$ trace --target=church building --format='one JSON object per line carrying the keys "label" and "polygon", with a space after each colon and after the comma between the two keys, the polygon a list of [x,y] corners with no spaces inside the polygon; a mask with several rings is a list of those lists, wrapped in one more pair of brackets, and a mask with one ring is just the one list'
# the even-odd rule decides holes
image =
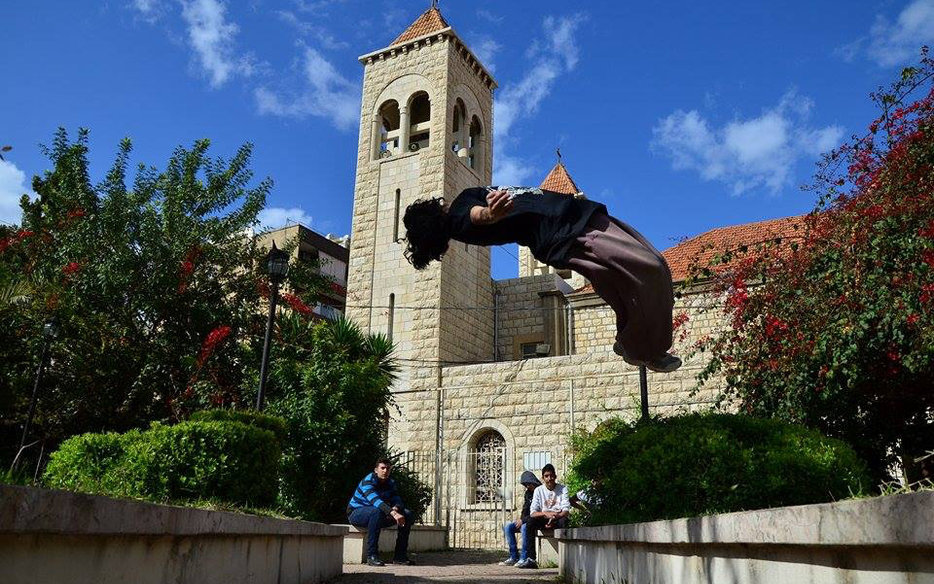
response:
{"label": "church building", "polygon": [[[554,463],[561,481],[569,466],[569,437],[576,428],[591,429],[610,416],[634,419],[640,415],[640,373],[612,352],[615,324],[613,312],[580,275],[539,264],[527,249],[520,249],[518,278],[497,281],[491,278],[489,249],[453,241],[443,260],[418,273],[405,261],[402,218],[406,206],[423,197],[443,197],[449,202],[466,188],[492,184],[495,79],[433,5],[386,47],[363,55],[364,78],[345,313],[366,332],[387,334],[394,341],[400,374],[392,389],[397,408],[388,423],[387,444],[434,489],[434,502],[422,521],[447,526],[452,547],[500,547],[502,522],[518,515],[523,495],[517,478],[526,469],[539,473],[544,463]],[[788,218],[712,230],[664,251],[679,290],[674,313],[688,324],[676,331],[674,351],[686,361],[674,374],[648,374],[650,413],[663,415],[710,406],[720,386],[716,379],[694,394],[695,377],[704,365],[704,354],[691,351],[696,341],[723,326],[722,310],[705,310],[715,299],[679,286],[695,256],[788,233],[799,218]],[[585,195],[560,160],[541,182],[541,188],[576,197]]]}

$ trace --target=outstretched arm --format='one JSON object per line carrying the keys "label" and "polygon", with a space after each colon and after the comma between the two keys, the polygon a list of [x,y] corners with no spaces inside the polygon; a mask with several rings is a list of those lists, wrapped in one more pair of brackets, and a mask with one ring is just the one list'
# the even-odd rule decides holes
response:
{"label": "outstretched arm", "polygon": [[470,213],[470,219],[472,224],[477,225],[486,225],[494,223],[506,216],[513,209],[513,203],[507,191],[501,190],[491,192],[487,196],[488,207],[478,205],[471,208]]}

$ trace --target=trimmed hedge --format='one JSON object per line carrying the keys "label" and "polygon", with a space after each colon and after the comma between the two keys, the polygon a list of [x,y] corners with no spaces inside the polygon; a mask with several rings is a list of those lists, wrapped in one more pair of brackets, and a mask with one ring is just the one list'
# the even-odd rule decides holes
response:
{"label": "trimmed hedge", "polygon": [[86,434],[67,439],[51,457],[43,478],[46,485],[51,487],[112,496],[140,498],[156,502],[182,502],[207,499],[244,506],[263,507],[274,505],[277,495],[280,445],[272,431],[234,421],[201,421],[195,420],[170,426],[154,423],[148,431],[134,431],[124,434]]}
{"label": "trimmed hedge", "polygon": [[828,438],[813,430],[775,420],[723,414],[692,414],[631,424],[615,419],[604,423],[591,434],[577,435],[574,440],[576,454],[568,482],[572,489],[586,488],[596,501],[587,522],[592,525],[629,523],[791,505],[826,502],[861,494],[871,485],[866,466],[849,446],[839,440]]}
{"label": "trimmed hedge", "polygon": [[286,422],[283,418],[254,411],[246,410],[211,409],[193,412],[190,417],[190,421],[234,421],[272,431],[281,445],[287,439],[287,427]]}

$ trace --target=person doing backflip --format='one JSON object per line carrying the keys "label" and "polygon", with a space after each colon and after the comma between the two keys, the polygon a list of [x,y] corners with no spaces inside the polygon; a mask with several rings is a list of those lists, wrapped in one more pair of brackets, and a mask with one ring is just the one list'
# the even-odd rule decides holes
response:
{"label": "person doing backflip", "polygon": [[681,365],[681,360],[668,352],[672,344],[672,314],[674,302],[671,272],[664,258],[648,240],[627,224],[609,215],[603,204],[541,189],[518,187],[478,187],[465,189],[448,206],[441,197],[420,200],[408,206],[403,218],[407,243],[405,257],[418,271],[444,256],[451,239],[469,244],[486,246],[516,243],[528,247],[537,260],[558,269],[572,269],[591,281],[596,293],[612,307],[616,316],[615,353],[632,366],[644,366],[655,372],[672,372]]}

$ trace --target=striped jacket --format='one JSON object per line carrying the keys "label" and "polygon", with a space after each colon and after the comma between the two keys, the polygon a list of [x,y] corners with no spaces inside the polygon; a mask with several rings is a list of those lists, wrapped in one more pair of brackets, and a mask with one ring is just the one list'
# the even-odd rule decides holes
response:
{"label": "striped jacket", "polygon": [[403,503],[396,491],[395,482],[390,478],[381,485],[374,471],[360,481],[347,507],[348,514],[357,508],[369,506],[378,507],[384,514],[389,514],[394,506],[403,509]]}

